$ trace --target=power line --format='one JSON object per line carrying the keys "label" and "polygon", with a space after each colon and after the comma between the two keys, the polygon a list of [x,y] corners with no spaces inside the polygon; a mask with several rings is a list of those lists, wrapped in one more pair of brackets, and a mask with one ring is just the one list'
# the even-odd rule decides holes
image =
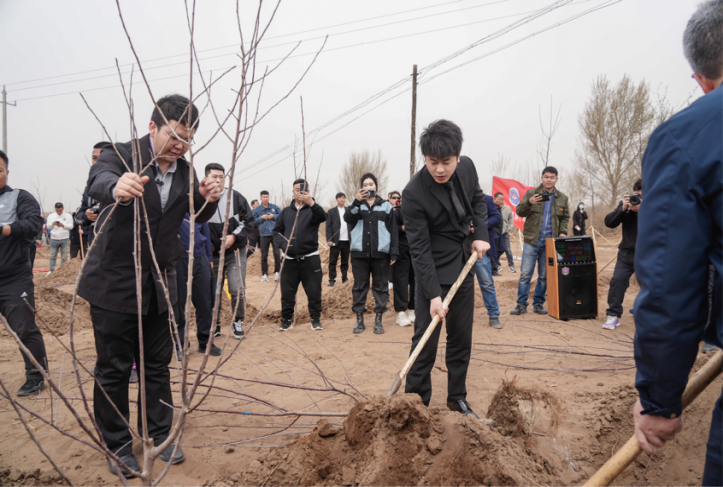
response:
{"label": "power line", "polygon": [[[264,38],[264,41],[283,38],[306,33],[330,29],[343,26],[361,23],[428,9],[455,3],[459,3],[468,0],[454,0],[428,6],[362,19],[321,27]],[[9,86],[65,77],[91,73],[112,69],[116,71],[117,65],[99,68],[71,73],[9,83],[4,84]],[[396,23],[422,19],[432,16],[441,15],[506,2],[511,0],[499,0],[491,3],[458,9],[413,19],[406,20],[380,25],[384,26]],[[142,61],[143,63],[147,63],[184,56],[188,56],[188,52],[184,53],[160,57]],[[207,52],[234,47],[238,47],[238,43],[195,51],[199,53]],[[121,68],[134,66],[136,63],[120,64]],[[276,47],[293,43],[298,41],[292,41],[270,47]],[[371,26],[363,29],[358,29],[350,32],[380,27],[381,26]],[[98,76],[98,78],[116,75],[115,74]],[[339,35],[347,33],[343,32],[332,35]],[[96,79],[97,78],[87,78],[83,80]],[[151,68],[143,68],[147,70]]]}

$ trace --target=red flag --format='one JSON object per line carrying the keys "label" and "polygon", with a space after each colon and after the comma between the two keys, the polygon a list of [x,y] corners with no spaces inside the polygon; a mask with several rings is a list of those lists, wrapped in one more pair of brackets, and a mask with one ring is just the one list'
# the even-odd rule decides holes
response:
{"label": "red flag", "polygon": [[535,187],[529,187],[522,184],[517,181],[509,179],[505,179],[493,176],[493,195],[499,192],[504,195],[504,202],[512,210],[514,217],[514,225],[523,231],[524,227],[525,218],[518,217],[516,213],[516,208],[524,195],[529,189],[533,189]]}

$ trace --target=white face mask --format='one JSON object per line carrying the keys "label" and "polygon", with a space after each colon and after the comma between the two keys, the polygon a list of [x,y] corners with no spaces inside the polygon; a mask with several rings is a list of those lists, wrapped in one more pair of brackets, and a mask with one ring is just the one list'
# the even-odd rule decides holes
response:
{"label": "white face mask", "polygon": [[580,205],[579,208],[580,210],[584,210],[585,207],[582,205]]}

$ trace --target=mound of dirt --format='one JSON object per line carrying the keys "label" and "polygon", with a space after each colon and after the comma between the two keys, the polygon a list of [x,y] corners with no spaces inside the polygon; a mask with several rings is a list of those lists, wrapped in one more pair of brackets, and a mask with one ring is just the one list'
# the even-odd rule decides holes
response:
{"label": "mound of dirt", "polygon": [[63,281],[69,281],[75,284],[75,279],[77,278],[82,262],[78,257],[74,259],[71,259],[64,265],[56,270],[46,277],[43,276],[44,280],[56,283]]}
{"label": "mound of dirt", "polygon": [[528,485],[532,483],[555,484],[554,469],[546,460],[519,441],[499,434],[486,423],[439,407],[426,408],[416,394],[402,394],[389,398],[374,398],[354,406],[340,429],[321,419],[312,433],[253,461],[242,474],[244,484],[295,485]]}

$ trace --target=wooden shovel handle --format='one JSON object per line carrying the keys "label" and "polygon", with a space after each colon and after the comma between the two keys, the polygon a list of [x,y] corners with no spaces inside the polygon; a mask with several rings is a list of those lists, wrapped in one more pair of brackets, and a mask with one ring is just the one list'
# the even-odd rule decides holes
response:
{"label": "wooden shovel handle", "polygon": [[[584,487],[600,487],[609,485],[638,455],[642,451],[634,434],[617,453],[616,452],[584,485]],[[721,373],[723,365],[723,350],[718,350],[708,362],[691,378],[683,394],[683,409],[691,404],[702,391]]]}
{"label": "wooden shovel handle", "polygon": [[[440,320],[436,314],[421,339],[406,362],[404,366],[395,379],[393,384],[388,393],[388,397],[392,396],[397,392],[401,385],[409,370],[438,324]],[[471,255],[457,279],[448,292],[443,302],[443,308],[448,307],[458,289],[466,277],[472,267],[478,259],[476,251],[473,250]]]}

